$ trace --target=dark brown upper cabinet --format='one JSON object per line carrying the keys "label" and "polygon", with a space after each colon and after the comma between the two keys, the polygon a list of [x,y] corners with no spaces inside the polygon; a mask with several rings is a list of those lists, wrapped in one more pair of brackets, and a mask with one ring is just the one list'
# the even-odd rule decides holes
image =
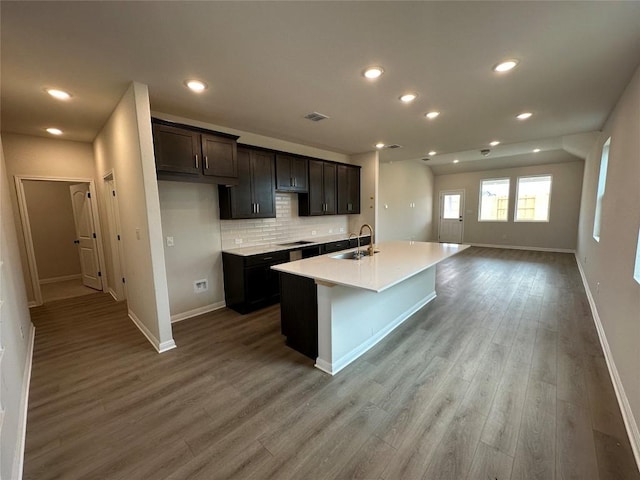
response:
{"label": "dark brown upper cabinet", "polygon": [[337,214],[360,214],[360,177],[361,169],[359,166],[345,165],[337,165]]}
{"label": "dark brown upper cabinet", "polygon": [[220,219],[274,218],[276,214],[275,205],[275,154],[269,151],[240,147],[237,151],[238,184],[234,186],[219,186]]}
{"label": "dark brown upper cabinet", "polygon": [[159,120],[153,119],[153,135],[157,177],[161,180],[213,183],[232,185],[238,183],[236,136],[219,133]]}
{"label": "dark brown upper cabinet", "polygon": [[291,155],[280,153],[276,153],[276,190],[285,192],[304,193],[308,192],[308,159]]}
{"label": "dark brown upper cabinet", "polygon": [[308,193],[299,195],[299,216],[306,216],[331,215],[337,213],[336,202],[336,184],[337,180],[336,175],[337,169],[335,163],[308,159],[309,180],[308,189]]}

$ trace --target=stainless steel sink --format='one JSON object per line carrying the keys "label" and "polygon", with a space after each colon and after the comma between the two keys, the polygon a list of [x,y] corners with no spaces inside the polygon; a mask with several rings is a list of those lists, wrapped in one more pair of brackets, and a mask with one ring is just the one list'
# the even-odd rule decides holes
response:
{"label": "stainless steel sink", "polygon": [[[357,255],[358,251],[353,251],[342,253],[335,255],[331,256],[331,258],[340,259],[345,259],[358,260],[362,258],[363,257],[369,256],[369,254],[367,250],[361,250],[359,256]],[[374,253],[375,254],[380,252],[376,250]]]}

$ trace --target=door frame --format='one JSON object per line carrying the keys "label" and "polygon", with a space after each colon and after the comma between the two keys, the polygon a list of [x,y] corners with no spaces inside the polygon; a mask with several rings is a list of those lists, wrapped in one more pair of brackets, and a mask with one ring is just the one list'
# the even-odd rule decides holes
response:
{"label": "door frame", "polygon": [[460,193],[462,195],[461,199],[460,214],[463,220],[462,223],[461,239],[460,240],[462,244],[464,240],[464,228],[465,220],[464,222],[465,201],[466,193],[465,189],[455,189],[453,190],[445,190],[439,191],[438,221],[438,242],[440,242],[441,226],[442,217],[444,208],[443,200],[443,196],[447,194],[456,194]]}
{"label": "door frame", "polygon": [[[96,189],[93,178],[34,176],[32,175],[15,175],[14,179],[16,188],[18,206],[27,257],[27,261],[31,278],[31,282],[34,295],[34,301],[29,303],[29,307],[38,306],[43,304],[36,261],[31,229],[30,221],[27,208],[26,197],[23,181],[46,181],[80,183],[85,183],[89,185],[89,190],[92,199],[96,199],[90,203],[94,220],[94,226],[97,239],[98,259],[99,267],[101,272],[106,272],[104,268],[104,255],[102,245],[102,238],[100,226],[100,218],[98,214]],[[105,288],[104,280],[102,283],[102,292]]]}
{"label": "door frame", "polygon": [[[109,243],[114,271],[113,274],[115,284],[113,289],[109,288],[108,291],[116,301],[121,301],[127,298],[126,282],[118,281],[118,277],[126,278],[126,272],[124,262],[124,247],[122,241],[117,240],[116,235],[122,235],[121,220],[120,220],[118,195],[113,196],[107,187],[108,182],[112,182],[113,188],[117,193],[117,184],[114,170],[112,169],[102,176],[105,199],[105,207],[110,236]],[[116,231],[111,232],[112,228]]]}

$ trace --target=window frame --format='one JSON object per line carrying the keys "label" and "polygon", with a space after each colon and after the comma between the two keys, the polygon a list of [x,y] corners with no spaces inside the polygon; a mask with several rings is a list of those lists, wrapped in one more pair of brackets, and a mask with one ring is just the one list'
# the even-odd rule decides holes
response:
{"label": "window frame", "polygon": [[[489,178],[480,179],[479,196],[478,221],[483,223],[488,222],[505,223],[509,223],[509,211],[511,196],[511,177],[495,177]],[[507,180],[507,196],[506,215],[504,219],[481,219],[482,215],[483,183],[490,181],[495,181],[498,180]]]}
{"label": "window frame", "polygon": [[[553,188],[553,174],[549,173],[547,174],[542,174],[528,175],[518,176],[516,180],[516,186],[515,205],[514,209],[513,218],[514,223],[550,223],[551,219],[551,207]],[[550,181],[549,192],[549,199],[547,207],[547,216],[546,220],[524,219],[518,219],[518,205],[519,199],[520,179],[538,178],[536,177],[549,177]]]}
{"label": "window frame", "polygon": [[[609,157],[612,137],[609,137],[604,143],[602,149],[598,174],[598,178],[595,201],[593,227],[592,237],[596,242],[600,242],[602,222],[602,205],[606,190],[606,184],[608,172]],[[603,163],[605,168],[603,169]]]}

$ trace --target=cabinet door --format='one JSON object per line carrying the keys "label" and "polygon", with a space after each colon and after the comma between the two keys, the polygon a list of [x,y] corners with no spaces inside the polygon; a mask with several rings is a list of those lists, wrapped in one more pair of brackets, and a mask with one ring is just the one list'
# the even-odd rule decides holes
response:
{"label": "cabinet door", "polygon": [[231,139],[204,134],[202,135],[203,171],[204,175],[218,177],[223,181],[226,177],[236,183],[238,177],[237,158],[236,142]]}
{"label": "cabinet door", "polygon": [[262,265],[251,267],[245,269],[245,279],[246,283],[245,290],[245,302],[247,303],[248,311],[258,308],[264,304],[267,304],[270,298],[273,294],[272,287],[270,283],[271,278],[269,265]]}
{"label": "cabinet door", "polygon": [[280,154],[276,154],[276,189],[280,191],[291,191],[293,187],[293,181],[291,169],[291,160],[293,158],[287,155]]}
{"label": "cabinet door", "polygon": [[274,153],[255,151],[251,153],[251,166],[252,188],[254,208],[254,217],[275,217],[275,174],[274,170],[275,162]]}
{"label": "cabinet door", "polygon": [[291,160],[291,166],[290,170],[293,183],[292,191],[296,192],[303,193],[308,191],[307,181],[308,173],[308,161],[306,158],[292,157]]}
{"label": "cabinet door", "polygon": [[231,205],[231,218],[249,218],[253,216],[254,209],[252,196],[251,181],[251,151],[244,149],[238,149],[237,154],[238,185],[229,188],[229,192]]}
{"label": "cabinet door", "polygon": [[309,207],[309,215],[320,215],[324,214],[323,178],[323,161],[309,160],[309,191],[308,195]]}
{"label": "cabinet door", "polygon": [[360,168],[347,165],[338,165],[337,170],[337,184],[338,206],[338,214],[355,214],[360,213]]}
{"label": "cabinet door", "polygon": [[194,175],[199,175],[201,171],[200,135],[194,132],[176,127],[154,124],[153,128],[154,150],[157,170],[164,172],[178,173]]}
{"label": "cabinet door", "polygon": [[323,166],[323,191],[325,207],[324,214],[337,214],[336,189],[336,175],[337,169],[335,164],[325,162]]}

